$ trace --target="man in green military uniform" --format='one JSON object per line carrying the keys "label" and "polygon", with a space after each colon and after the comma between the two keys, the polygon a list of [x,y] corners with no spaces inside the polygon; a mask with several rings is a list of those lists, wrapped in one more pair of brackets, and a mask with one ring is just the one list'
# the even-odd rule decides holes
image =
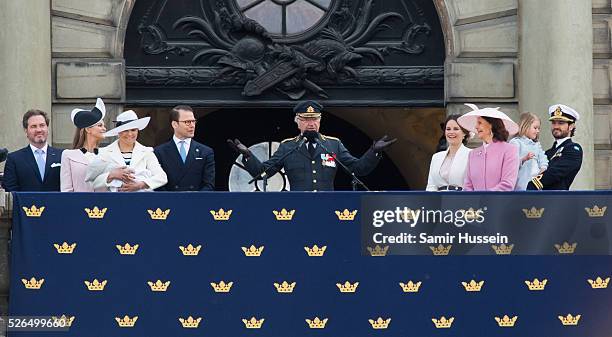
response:
{"label": "man in green military uniform", "polygon": [[373,146],[360,158],[353,157],[338,138],[323,135],[319,133],[321,118],[322,105],[314,101],[305,101],[294,106],[295,120],[301,135],[284,140],[271,158],[263,163],[255,156],[238,139],[228,140],[228,144],[235,150],[243,155],[242,161],[247,171],[254,177],[261,176],[263,172],[268,178],[284,167],[292,191],[327,191],[334,190],[334,178],[339,165],[337,161],[347,166],[350,171],[358,176],[367,175],[376,167],[380,159],[380,153],[397,140],[385,136],[381,140],[374,142]]}

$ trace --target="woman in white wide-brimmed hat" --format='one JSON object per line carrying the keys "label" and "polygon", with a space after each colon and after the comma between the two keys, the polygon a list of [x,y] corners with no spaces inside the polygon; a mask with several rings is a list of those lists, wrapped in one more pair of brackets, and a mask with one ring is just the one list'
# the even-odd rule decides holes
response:
{"label": "woman in white wide-brimmed hat", "polygon": [[473,132],[483,141],[483,145],[471,151],[468,158],[468,166],[464,183],[464,190],[471,191],[510,191],[514,190],[517,180],[519,166],[518,147],[507,142],[510,135],[516,134],[519,128],[517,124],[497,108],[486,108],[480,109],[474,104],[465,104],[473,110],[458,118],[458,123],[467,130]]}
{"label": "woman in white wide-brimmed hat", "polygon": [[[155,189],[167,184],[167,176],[161,167],[151,147],[146,147],[137,142],[138,131],[144,129],[150,121],[150,117],[138,118],[134,111],[130,110],[117,115],[116,127],[105,133],[105,137],[118,136],[118,139],[105,148],[100,149],[98,159],[95,164],[90,165],[88,172],[88,179],[92,179],[94,188],[104,188],[111,191],[145,191]],[[115,177],[108,174],[117,167],[126,167],[130,169],[128,173],[120,177]]]}

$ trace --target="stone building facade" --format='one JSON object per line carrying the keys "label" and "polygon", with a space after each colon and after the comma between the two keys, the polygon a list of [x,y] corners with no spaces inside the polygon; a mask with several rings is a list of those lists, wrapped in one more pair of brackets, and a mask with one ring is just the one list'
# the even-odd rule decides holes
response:
{"label": "stone building facade", "polygon": [[[464,102],[501,107],[516,119],[520,111],[531,111],[545,119],[548,104],[564,103],[574,107],[581,113],[576,139],[583,147],[585,154],[582,170],[573,186],[577,189],[612,189],[612,71],[612,4],[606,0],[432,0],[435,5],[444,34],[446,58],[444,69],[444,85],[446,113],[465,112]],[[0,2],[0,70],[3,80],[0,84],[0,144],[13,150],[24,145],[23,133],[19,126],[22,112],[33,107],[52,112],[52,143],[63,147],[71,142],[73,129],[68,116],[72,109],[93,102],[97,96],[104,98],[109,112],[106,121],[111,121],[126,103],[126,71],[124,55],[125,32],[136,0],[24,0]],[[542,141],[545,146],[553,142],[545,124]],[[429,144],[428,155],[434,149]]]}

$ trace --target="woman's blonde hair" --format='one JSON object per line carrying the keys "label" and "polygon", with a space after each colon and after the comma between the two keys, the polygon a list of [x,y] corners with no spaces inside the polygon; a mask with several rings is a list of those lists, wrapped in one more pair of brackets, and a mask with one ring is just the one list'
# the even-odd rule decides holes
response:
{"label": "woman's blonde hair", "polygon": [[[519,132],[517,136],[525,136],[528,130],[535,121],[540,121],[539,117],[536,115],[530,112],[525,112],[520,115],[519,128]],[[536,135],[536,141],[538,140]]]}

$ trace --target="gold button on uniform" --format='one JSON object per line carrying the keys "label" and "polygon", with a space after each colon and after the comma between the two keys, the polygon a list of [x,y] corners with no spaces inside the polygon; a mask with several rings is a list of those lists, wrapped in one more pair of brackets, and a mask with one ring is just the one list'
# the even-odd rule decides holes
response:
{"label": "gold button on uniform", "polygon": [[316,170],[313,170],[312,173],[315,174],[316,174]]}
{"label": "gold button on uniform", "polygon": [[315,164],[315,161],[311,161],[311,164]]}
{"label": "gold button on uniform", "polygon": [[313,183],[316,183],[318,181],[315,179],[314,178]]}

